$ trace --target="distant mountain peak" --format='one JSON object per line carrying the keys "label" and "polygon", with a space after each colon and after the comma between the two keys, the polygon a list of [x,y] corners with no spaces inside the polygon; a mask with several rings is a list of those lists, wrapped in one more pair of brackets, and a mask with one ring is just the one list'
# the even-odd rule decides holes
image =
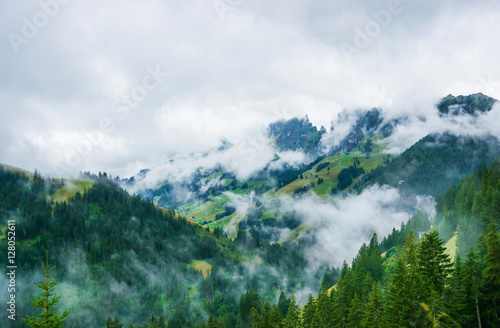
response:
{"label": "distant mountain peak", "polygon": [[469,95],[465,96],[461,95],[455,97],[451,94],[450,94],[442,99],[438,105],[437,103],[437,108],[441,116],[446,115],[452,115],[456,116],[461,115],[471,115],[475,116],[478,114],[490,111],[497,100],[491,97],[485,95],[481,93],[477,93]]}
{"label": "distant mountain peak", "polygon": [[307,115],[303,118],[293,118],[287,121],[283,120],[269,124],[268,131],[268,135],[275,140],[277,148],[282,151],[290,150],[294,151],[301,150],[307,153],[316,153],[322,136],[327,131],[324,127],[319,130],[310,122]]}

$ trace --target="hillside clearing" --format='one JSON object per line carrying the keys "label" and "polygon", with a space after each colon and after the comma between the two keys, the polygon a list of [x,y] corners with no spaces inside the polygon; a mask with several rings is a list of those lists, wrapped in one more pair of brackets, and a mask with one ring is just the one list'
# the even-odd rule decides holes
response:
{"label": "hillside clearing", "polygon": [[74,180],[64,180],[65,186],[57,190],[55,194],[51,196],[54,200],[54,202],[62,202],[67,201],[71,198],[75,196],[78,192],[83,193],[87,189],[91,188],[94,184],[94,181],[90,180],[76,179]]}
{"label": "hillside clearing", "polygon": [[208,276],[209,271],[213,270],[212,269],[212,265],[206,262],[199,260],[193,260],[191,264],[189,265],[193,268],[198,271],[201,271],[204,277]]}

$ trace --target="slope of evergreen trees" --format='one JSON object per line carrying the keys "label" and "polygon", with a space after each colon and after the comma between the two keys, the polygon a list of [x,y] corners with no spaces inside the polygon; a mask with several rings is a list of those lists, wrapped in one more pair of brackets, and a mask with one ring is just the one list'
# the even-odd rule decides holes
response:
{"label": "slope of evergreen trees", "polygon": [[[279,313],[279,304],[270,304],[251,291],[243,296],[240,302],[240,310],[246,320],[246,327],[298,327],[302,328],[333,327],[500,327],[500,234],[498,230],[499,221],[500,165],[496,160],[489,169],[484,168],[449,189],[438,199],[436,221],[439,226],[448,214],[448,220],[459,220],[448,224],[458,228],[458,245],[470,245],[463,257],[458,253],[454,259],[445,252],[444,241],[435,229],[425,233],[419,239],[415,233],[427,231],[430,225],[429,219],[422,213],[418,213],[399,229],[395,230],[380,243],[375,234],[368,245],[364,244],[350,266],[344,262],[338,281],[332,288],[333,281],[325,279],[316,297],[310,296],[308,301],[300,311],[293,295],[289,300],[287,314]],[[468,224],[476,227],[477,236],[472,238],[460,232],[461,227]],[[229,327],[216,318],[211,318],[209,327]]]}
{"label": "slope of evergreen trees", "polygon": [[[303,274],[307,265],[301,245],[293,243],[272,244],[244,231],[233,241],[220,229],[212,231],[178,216],[174,212],[161,209],[135,195],[131,196],[117,185],[116,181],[105,174],[85,176],[94,180],[94,185],[64,202],[53,203],[51,196],[63,185],[65,181],[43,178],[38,172],[32,177],[0,169],[0,226],[6,226],[9,219],[16,219],[17,263],[20,272],[19,283],[25,286],[18,292],[18,297],[28,300],[37,292],[31,282],[40,280],[35,276],[47,250],[50,255],[50,263],[55,265],[54,276],[60,283],[55,293],[62,295],[59,303],[60,311],[72,309],[64,327],[98,327],[107,324],[113,326],[136,324],[140,327],[162,327],[163,323],[169,327],[192,327],[205,324],[207,316],[224,317],[231,327],[241,320],[239,314],[239,301],[242,292],[252,289],[266,297],[279,294],[280,290],[302,289],[307,285],[319,286],[321,275],[317,276],[317,282],[311,281]],[[194,261],[203,261],[212,266],[209,274],[205,277],[189,265]],[[38,312],[28,301],[17,304],[18,313],[34,315]],[[0,261],[6,263],[8,246],[6,238],[0,238]],[[250,271],[242,264],[242,260],[253,261],[254,257],[258,259]],[[4,317],[0,317],[0,326],[14,326]]]}
{"label": "slope of evergreen trees", "polygon": [[420,140],[400,155],[392,160],[387,166],[380,166],[364,176],[356,185],[355,189],[360,190],[367,185],[377,183],[381,185],[386,184],[399,188],[402,192],[421,194],[429,194],[435,197],[443,193],[450,187],[458,183],[468,175],[478,170],[485,165],[490,165],[500,153],[500,145],[497,139],[493,137],[485,137],[481,138],[469,136],[458,136],[448,133],[428,135]]}

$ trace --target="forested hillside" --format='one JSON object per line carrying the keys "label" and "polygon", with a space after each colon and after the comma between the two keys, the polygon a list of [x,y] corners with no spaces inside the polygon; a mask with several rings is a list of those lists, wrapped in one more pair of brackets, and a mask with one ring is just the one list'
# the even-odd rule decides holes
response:
{"label": "forested hillside", "polygon": [[396,158],[387,166],[376,169],[361,180],[355,188],[359,189],[368,184],[386,184],[397,187],[401,190],[408,193],[429,194],[435,197],[444,192],[449,187],[457,183],[466,176],[486,165],[490,165],[500,153],[500,145],[497,139],[493,137],[487,137],[483,138],[470,136],[459,136],[448,133],[432,134],[424,137]]}
{"label": "forested hillside", "polygon": [[[500,163],[496,160],[490,169],[484,168],[465,179],[459,184],[448,189],[444,196],[440,196],[437,207],[438,212],[436,223],[441,226],[442,217],[448,217],[448,225],[458,225],[451,218],[461,219],[458,228],[459,253],[466,253],[465,257],[457,254],[455,258],[450,257],[444,247],[444,241],[433,227],[427,232],[431,225],[429,219],[420,212],[379,243],[375,234],[368,245],[364,244],[350,266],[344,262],[338,282],[334,285],[326,274],[318,295],[310,298],[302,309],[298,307],[292,294],[286,315],[280,315],[280,304],[270,305],[269,301],[250,292],[253,300],[252,317],[252,327],[472,327],[496,327],[500,325],[498,305],[500,301],[500,235],[498,228],[500,221],[499,201],[500,187]],[[227,327],[222,320],[211,318],[207,327]],[[475,228],[472,236],[462,230],[469,230]]]}
{"label": "forested hillside", "polygon": [[[243,232],[235,240],[231,240],[219,229],[212,231],[177,215],[173,212],[161,209],[137,196],[130,196],[105,174],[84,176],[94,185],[64,202],[54,202],[51,196],[70,184],[70,180],[46,179],[36,172],[32,177],[0,168],[0,225],[2,229],[0,240],[0,261],[6,264],[8,247],[6,238],[7,220],[16,221],[17,261],[18,269],[23,274],[18,276],[18,297],[27,301],[19,302],[17,310],[20,316],[36,315],[38,311],[29,301],[37,292],[31,282],[42,280],[40,262],[44,261],[45,251],[49,251],[49,262],[57,267],[53,276],[61,282],[55,292],[61,295],[60,310],[71,310],[65,327],[103,327],[108,317],[118,316],[125,324],[147,322],[152,315],[164,318],[169,327],[194,326],[205,323],[209,315],[224,316],[232,327],[241,320],[238,316],[239,299],[242,293],[250,289],[272,298],[281,293],[319,285],[320,274],[311,280],[304,275],[306,261],[299,245],[292,243],[271,245]],[[7,324],[6,312],[1,314],[2,326]],[[24,326],[19,319],[16,323],[19,327]]]}

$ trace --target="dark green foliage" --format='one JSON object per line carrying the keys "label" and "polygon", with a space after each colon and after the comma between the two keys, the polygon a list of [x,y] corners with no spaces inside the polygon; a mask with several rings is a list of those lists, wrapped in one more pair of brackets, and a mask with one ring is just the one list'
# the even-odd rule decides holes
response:
{"label": "dark green foliage", "polygon": [[427,135],[385,166],[381,166],[364,176],[358,184],[357,189],[370,184],[387,184],[398,188],[405,193],[429,194],[435,197],[443,193],[450,187],[480,168],[485,165],[490,165],[500,153],[500,148],[498,140],[492,137],[479,138],[468,136],[458,136],[448,133]]}
{"label": "dark green foliage", "polygon": [[229,216],[235,212],[236,210],[236,208],[231,206],[225,206],[225,211],[216,215],[215,220],[218,220],[227,216]]}
{"label": "dark green foliage", "polygon": [[342,169],[339,173],[338,178],[337,190],[340,191],[352,184],[353,180],[354,179],[358,177],[360,175],[365,173],[364,169],[360,167],[357,166],[355,161],[355,164],[346,168]]}
{"label": "dark green foliage", "polygon": [[299,314],[299,308],[296,302],[295,296],[296,295],[292,294],[289,305],[288,309],[284,322],[284,328],[299,328],[301,325],[301,320]]}
{"label": "dark green foliage", "polygon": [[305,328],[314,328],[313,326],[313,322],[316,311],[316,302],[310,293],[308,301],[304,307],[302,318],[302,327]]}
{"label": "dark green foliage", "polygon": [[441,102],[436,106],[441,114],[446,114],[450,113],[454,115],[458,115],[461,114],[460,108],[466,113],[471,115],[475,115],[479,112],[480,113],[486,112],[491,110],[493,105],[496,101],[495,99],[484,95],[481,93],[477,93],[466,96],[461,95],[456,97],[450,94],[441,100]]}
{"label": "dark green foliage", "polygon": [[319,172],[325,168],[329,166],[330,162],[324,162],[322,163],[317,166],[315,171],[316,173]]}
{"label": "dark green foliage", "polygon": [[368,297],[368,301],[366,305],[364,316],[362,323],[364,327],[371,327],[375,328],[379,327],[381,328],[386,327],[386,325],[382,307],[382,303],[381,296],[379,290],[378,284],[374,283],[371,291]]}
{"label": "dark green foliage", "polygon": [[241,296],[240,303],[240,312],[239,310],[241,321],[247,325],[247,326],[251,326],[252,320],[252,309],[256,309],[258,314],[261,308],[261,303],[260,296],[251,289],[247,293]]}
{"label": "dark green foliage", "polygon": [[308,164],[304,164],[297,167],[288,167],[287,169],[281,170],[270,171],[269,174],[275,178],[278,184],[279,188],[283,187],[297,179],[297,176],[302,175],[303,172],[310,170],[317,164],[325,158],[325,156],[320,156],[312,162]]}
{"label": "dark green foliage", "polygon": [[348,324],[347,326],[352,328],[361,327],[361,324],[364,318],[364,309],[363,304],[358,294],[356,293],[355,292],[354,296],[349,305],[348,316],[347,318]]}
{"label": "dark green foliage", "polygon": [[327,266],[323,275],[322,286],[324,286],[327,288],[334,286],[336,282],[337,282],[340,275],[340,274],[339,270],[333,267],[331,268]]}
{"label": "dark green foliage", "polygon": [[269,135],[273,137],[276,141],[276,144],[280,150],[302,150],[307,153],[317,153],[320,144],[321,136],[327,131],[323,129],[319,130],[309,122],[307,117],[303,119],[294,118],[287,121],[280,121],[270,124],[268,129]]}
{"label": "dark green foliage", "polygon": [[451,273],[451,262],[449,255],[445,254],[445,248],[443,247],[444,241],[440,239],[437,231],[431,231],[423,236],[419,244],[418,251],[418,259],[417,263],[423,282],[424,292],[431,290],[435,290],[439,295],[443,295],[444,289],[448,282],[448,277]]}
{"label": "dark green foliage", "polygon": [[116,316],[114,320],[109,317],[106,323],[106,328],[122,328],[123,326],[123,325],[118,319]]}
{"label": "dark green foliage", "polygon": [[277,304],[280,313],[282,317],[285,317],[287,315],[291,300],[286,297],[283,291],[282,293],[281,291],[280,296],[278,302],[278,306]]}
{"label": "dark green foliage", "polygon": [[[203,313],[211,314],[224,327],[236,327],[239,316],[239,290],[254,288],[271,297],[282,284],[280,279],[287,277],[288,288],[302,288],[307,281],[300,274],[307,264],[300,245],[295,243],[273,244],[247,233],[239,235],[234,242],[228,239],[222,230],[216,228],[213,232],[177,216],[174,212],[162,210],[137,196],[130,196],[104,174],[90,177],[96,180],[92,188],[77,194],[67,202],[50,205],[47,194],[61,186],[60,180],[45,180],[37,173],[33,179],[0,168],[0,224],[4,225],[12,216],[23,219],[15,220],[19,244],[17,255],[21,260],[18,266],[27,276],[44,256],[44,249],[49,249],[52,254],[62,254],[52,260],[57,264],[57,275],[78,292],[79,308],[68,317],[67,328],[76,327],[104,326],[110,317],[109,324],[116,324],[116,314],[125,327],[131,323],[122,321],[133,315],[136,321],[148,328],[151,313],[163,314],[166,320],[160,319],[160,326],[180,327],[207,323]],[[256,254],[264,263],[255,266],[256,274],[248,274],[237,258]],[[189,266],[193,260],[204,260],[213,266],[211,274],[205,278]],[[301,220],[288,213],[278,222],[289,225]],[[0,257],[6,259],[7,239],[0,239]],[[20,313],[29,313],[33,311],[26,302],[20,302],[18,309]],[[75,263],[58,262],[70,257]],[[24,293],[32,292],[29,288],[23,288]],[[192,298],[192,289],[197,291]]]}
{"label": "dark green foliage", "polygon": [[486,311],[484,311],[485,316],[490,323],[499,326],[500,324],[500,248],[500,235],[496,230],[496,226],[493,221],[489,226],[489,232],[486,238],[487,252],[484,258],[485,263],[485,267],[483,272],[484,294],[487,303],[493,305],[488,307]]}
{"label": "dark green foliage", "polygon": [[303,187],[300,187],[294,190],[294,196],[299,196],[305,193],[311,189],[314,188],[314,183],[311,183]]}
{"label": "dark green foliage", "polygon": [[367,139],[364,145],[363,146],[363,152],[367,154],[368,154],[372,151],[374,146],[372,141],[371,139]]}
{"label": "dark green foliage", "polygon": [[37,287],[43,290],[38,297],[33,302],[34,305],[42,311],[38,317],[28,316],[22,320],[30,327],[37,328],[59,328],[66,322],[66,318],[70,312],[66,311],[61,314],[55,308],[61,297],[62,296],[56,296],[54,290],[58,283],[54,279],[50,280],[53,268],[49,266],[49,258],[47,252],[46,259],[46,264],[42,262],[42,266],[45,276],[45,281],[37,284]]}

